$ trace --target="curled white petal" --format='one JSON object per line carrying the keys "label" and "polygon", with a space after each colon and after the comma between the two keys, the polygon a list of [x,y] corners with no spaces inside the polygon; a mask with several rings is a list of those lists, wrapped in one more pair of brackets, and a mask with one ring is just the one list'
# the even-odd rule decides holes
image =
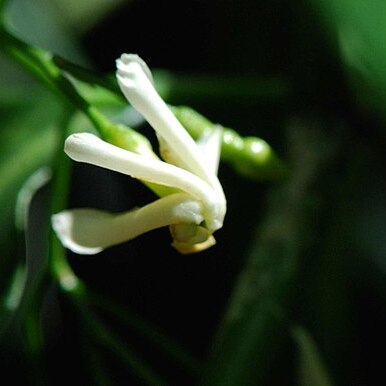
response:
{"label": "curled white petal", "polygon": [[149,231],[172,224],[199,224],[203,221],[202,208],[199,202],[193,199],[188,194],[178,193],[160,199],[141,208],[117,215],[94,209],[77,209],[64,211],[52,216],[52,226],[64,246],[79,254],[96,254],[106,248],[132,239]]}
{"label": "curled white petal", "polygon": [[214,189],[201,179],[193,174],[185,170],[158,160],[149,158],[133,153],[110,144],[102,140],[98,137],[92,134],[86,133],[80,133],[69,136],[65,143],[65,152],[74,160],[95,165],[125,174],[137,178],[162,185],[174,187],[179,189],[187,193],[202,202],[206,212],[205,218],[207,219],[209,228],[217,229],[222,226],[222,221],[225,214],[224,203],[220,200]]}
{"label": "curled white petal", "polygon": [[143,61],[136,55],[123,54],[117,61],[117,79],[123,93],[135,109],[138,110],[163,139],[168,143],[170,150],[178,160],[180,166],[195,174],[211,185],[218,185],[217,177],[207,170],[205,163],[203,163],[197,147],[194,141],[186,131],[162,99],[158,94],[148,76],[144,70]]}

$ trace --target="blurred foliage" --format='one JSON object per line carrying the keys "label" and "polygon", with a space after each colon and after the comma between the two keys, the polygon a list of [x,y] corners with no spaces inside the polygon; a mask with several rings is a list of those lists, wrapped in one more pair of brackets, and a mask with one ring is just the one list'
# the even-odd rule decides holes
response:
{"label": "blurred foliage", "polygon": [[331,44],[336,50],[345,68],[345,72],[360,108],[369,110],[385,119],[384,105],[386,100],[386,75],[384,69],[386,61],[386,52],[384,48],[384,37],[386,33],[386,20],[385,5],[382,0],[377,0],[369,2],[358,0],[351,1],[347,0],[337,2],[332,0],[323,1],[311,0],[316,4],[315,11],[320,11],[323,24],[328,32]]}
{"label": "blurred foliage", "polygon": [[[386,247],[385,150],[386,54],[386,6],[382,0],[223,1],[159,2],[152,0],[134,1],[11,0],[2,2],[5,24],[20,39],[57,55],[51,61],[65,75],[55,88],[70,80],[87,104],[82,111],[45,89],[1,52],[0,119],[0,341],[3,376],[25,385],[66,384],[73,382],[96,385],[305,385],[377,385],[384,374],[381,352],[386,342]],[[275,181],[249,179],[251,168],[229,148],[219,172],[229,204],[225,226],[218,234],[217,247],[192,257],[181,257],[167,245],[163,229],[88,259],[64,250],[49,229],[50,214],[66,207],[88,206],[120,211],[149,201],[154,194],[125,177],[84,165],[72,165],[61,151],[64,137],[72,131],[96,130],[101,121],[128,124],[154,141],[154,136],[139,116],[117,96],[112,77],[115,58],[123,52],[138,52],[153,67],[157,88],[169,104],[178,105],[176,115],[197,110],[200,122],[219,122],[236,130],[234,136],[258,136],[268,142],[287,163],[288,172]],[[180,119],[194,132],[196,123],[181,115]]]}
{"label": "blurred foliage", "polygon": [[[23,252],[23,241],[19,239],[20,226],[16,227],[16,203],[24,198],[19,194],[25,182],[31,175],[44,166],[51,165],[56,149],[59,144],[58,133],[55,122],[60,118],[60,107],[57,101],[40,88],[34,88],[35,98],[24,93],[17,96],[14,89],[8,94],[0,108],[2,123],[0,153],[0,169],[1,187],[0,192],[1,217],[0,224],[2,231],[0,235],[0,247],[3,257],[0,263],[1,269],[0,273],[2,290],[8,284],[11,277],[10,269],[19,263],[23,256],[18,256],[18,251]],[[14,100],[8,97],[13,94],[15,95]]]}

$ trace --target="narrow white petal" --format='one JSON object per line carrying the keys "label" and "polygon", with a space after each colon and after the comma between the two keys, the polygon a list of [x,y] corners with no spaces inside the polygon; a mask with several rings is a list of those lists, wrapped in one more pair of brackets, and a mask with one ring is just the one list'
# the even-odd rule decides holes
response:
{"label": "narrow white petal", "polygon": [[198,224],[203,221],[202,208],[199,202],[189,197],[189,195],[182,193],[169,195],[141,208],[117,215],[102,211],[93,209],[77,209],[64,211],[52,216],[52,224],[55,231],[64,246],[79,254],[96,254],[108,247],[119,244],[132,239],[142,234],[158,228],[174,224]]}
{"label": "narrow white petal", "polygon": [[225,211],[216,191],[205,182],[193,174],[185,170],[158,160],[133,153],[115,146],[104,141],[92,134],[88,133],[77,133],[68,137],[65,143],[65,151],[70,157],[76,161],[88,163],[125,174],[140,179],[166,186],[175,187],[189,194],[203,203],[206,211],[206,217],[210,219],[221,217],[221,222],[216,222],[216,226],[221,227],[222,221]]}
{"label": "narrow white petal", "polygon": [[217,175],[219,163],[221,152],[222,132],[221,127],[216,127],[215,129],[209,132],[205,132],[196,142],[206,162],[208,168],[213,174]]}
{"label": "narrow white petal", "polygon": [[206,169],[206,165],[202,162],[200,153],[194,141],[158,94],[148,76],[143,68],[143,61],[136,55],[123,54],[117,61],[117,76],[118,82],[123,93],[135,109],[138,110],[163,139],[166,141],[178,162],[185,169],[195,174],[211,185],[213,184],[213,175]]}

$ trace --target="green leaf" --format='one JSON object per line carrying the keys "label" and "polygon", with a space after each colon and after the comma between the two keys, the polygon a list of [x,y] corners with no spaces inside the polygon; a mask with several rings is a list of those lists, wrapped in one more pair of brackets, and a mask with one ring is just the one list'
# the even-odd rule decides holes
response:
{"label": "green leaf", "polygon": [[70,29],[66,26],[65,21],[60,11],[52,1],[38,0],[31,1],[19,0],[14,0],[9,2],[5,13],[7,24],[11,25],[13,33],[32,45],[35,45],[78,61],[85,62],[85,58]]}
{"label": "green leaf", "polygon": [[220,385],[235,386],[243,386],[260,384],[265,376],[273,355],[286,330],[286,317],[299,268],[300,257],[308,246],[309,236],[315,232],[316,222],[316,207],[310,203],[315,194],[314,181],[331,155],[331,150],[323,133],[315,128],[308,127],[302,123],[297,122],[290,126],[290,137],[288,141],[291,150],[292,172],[288,181],[271,193],[266,213],[253,241],[245,265],[238,278],[218,334],[215,340],[213,353],[203,380],[203,385],[214,386]]}
{"label": "green leaf", "polygon": [[315,342],[308,332],[301,327],[297,326],[292,329],[292,334],[294,339],[298,346],[299,352],[298,370],[299,372],[298,376],[299,386],[333,386],[333,383],[327,370],[321,355]]}
{"label": "green leaf", "polygon": [[83,33],[91,28],[99,22],[108,16],[108,14],[118,7],[124,0],[111,0],[107,1],[103,0],[83,1],[75,0],[50,0],[54,4],[57,10],[57,12],[68,24],[74,31],[74,29],[79,33]]}
{"label": "green leaf", "polygon": [[[9,275],[6,266],[17,263],[15,221],[15,207],[18,193],[24,183],[36,170],[45,165],[50,165],[57,143],[56,121],[61,107],[55,100],[40,89],[36,89],[35,102],[19,109],[15,108],[13,117],[5,116],[0,122],[2,128],[0,132],[0,206],[1,210],[0,223],[1,232],[0,237],[0,248],[2,252],[0,267],[2,285],[7,282]],[[21,100],[20,107],[26,102]]]}
{"label": "green leaf", "polygon": [[331,44],[337,48],[337,52],[343,63],[350,83],[358,99],[362,105],[375,111],[386,120],[386,115],[384,107],[386,102],[386,74],[385,70],[386,60],[385,40],[386,32],[386,3],[382,0],[365,1],[361,0],[312,0],[320,14],[331,39]]}

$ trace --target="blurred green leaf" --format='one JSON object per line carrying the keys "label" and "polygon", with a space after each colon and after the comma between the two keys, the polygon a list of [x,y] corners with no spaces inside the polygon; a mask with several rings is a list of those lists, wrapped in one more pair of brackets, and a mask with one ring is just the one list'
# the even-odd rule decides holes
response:
{"label": "blurred green leaf", "polygon": [[0,248],[2,252],[1,265],[1,280],[2,286],[7,280],[8,276],[4,266],[12,262],[9,260],[11,251],[15,264],[17,260],[15,254],[17,249],[14,244],[15,240],[15,207],[18,193],[28,177],[42,166],[50,164],[58,141],[58,134],[56,128],[56,123],[60,110],[60,106],[56,100],[39,88],[35,90],[35,98],[34,102],[21,99],[18,105],[15,101],[14,113],[11,117],[10,114],[0,117],[1,130],[0,135],[0,206],[1,210],[0,225],[2,231],[0,235]]}
{"label": "blurred green leaf", "polygon": [[[31,202],[38,191],[45,185],[46,185],[51,177],[51,170],[46,165],[30,175],[22,186],[17,195],[15,209],[15,225],[18,236],[14,244],[21,242],[26,246],[18,250],[25,252],[25,256],[21,256],[22,260],[15,257],[12,262],[18,264],[10,276],[9,285],[4,295],[4,300],[0,305],[0,336],[2,329],[6,330],[7,324],[7,320],[11,321],[16,314],[22,312],[22,303],[33,291],[33,285],[31,285],[31,261],[28,255],[28,250],[26,233],[32,229],[28,229],[30,217]],[[33,271],[37,271],[37,259],[33,256],[34,262],[32,265],[35,269]],[[35,241],[35,237],[31,237]],[[14,251],[14,255],[18,254]]]}
{"label": "blurred green leaf", "polygon": [[60,13],[60,10],[55,7],[54,2],[45,0],[36,0],[32,1],[20,0],[11,0],[6,9],[6,20],[12,31],[19,37],[30,44],[38,46],[85,64],[85,57],[81,50],[73,32],[66,25],[65,20]]}
{"label": "blurred green leaf", "polygon": [[384,107],[386,102],[386,48],[385,44],[386,28],[386,3],[382,0],[367,1],[363,0],[311,0],[316,5],[316,9],[321,11],[322,19],[332,41],[332,45],[336,47],[346,69],[348,77],[357,98],[363,105],[377,112],[386,120],[386,115]]}
{"label": "blurred green leaf", "polygon": [[316,344],[308,332],[301,327],[297,326],[292,329],[292,334],[294,339],[298,346],[299,352],[298,369],[299,373],[298,376],[299,386],[332,386],[333,384],[328,373],[323,360]]}
{"label": "blurred green leaf", "polygon": [[317,206],[313,204],[316,195],[314,183],[331,156],[331,144],[321,130],[308,122],[293,122],[289,128],[289,139],[291,176],[283,185],[271,192],[265,217],[258,229],[251,246],[245,265],[238,278],[220,329],[220,334],[216,337],[214,351],[203,381],[203,385],[214,385],[243,386],[260,384],[265,377],[273,355],[283,337],[286,330],[287,314],[298,273],[300,257],[309,244],[311,236],[315,231]]}
{"label": "blurred green leaf", "polygon": [[119,6],[125,0],[85,0],[81,1],[77,0],[51,0],[50,2],[54,4],[57,10],[57,13],[61,15],[66,21],[69,27],[79,33],[83,33],[98,23],[101,19],[105,19],[108,15],[111,12]]}

